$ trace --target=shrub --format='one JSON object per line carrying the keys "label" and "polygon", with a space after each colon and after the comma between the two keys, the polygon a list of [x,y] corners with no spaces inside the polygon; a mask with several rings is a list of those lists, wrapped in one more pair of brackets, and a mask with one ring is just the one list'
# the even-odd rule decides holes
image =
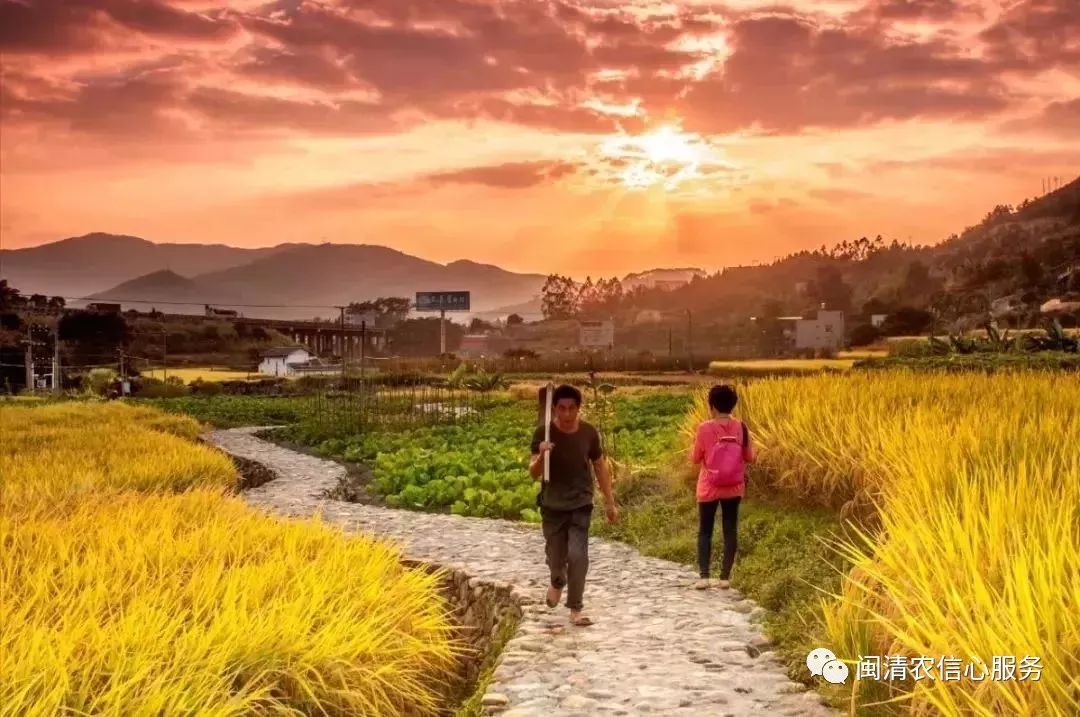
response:
{"label": "shrub", "polygon": [[153,378],[144,377],[137,381],[133,389],[133,395],[144,398],[155,398],[178,397],[188,395],[188,390],[178,377],[170,377],[164,381]]}
{"label": "shrub", "polygon": [[83,383],[83,387],[85,391],[93,395],[102,396],[106,395],[110,386],[117,380],[118,375],[115,370],[108,368],[95,368],[90,370],[84,378]]}
{"label": "shrub", "polygon": [[205,396],[217,396],[222,394],[225,390],[219,382],[205,381],[201,379],[197,379],[190,383],[190,389],[193,394]]}
{"label": "shrub", "polygon": [[906,338],[888,342],[889,357],[915,358],[933,355],[935,351],[929,340],[921,338]]}
{"label": "shrub", "polygon": [[882,337],[879,329],[871,324],[861,324],[852,329],[850,340],[852,346],[860,347],[872,344]]}
{"label": "shrub", "polygon": [[907,306],[899,309],[887,317],[882,327],[882,331],[885,335],[894,336],[907,336],[923,334],[933,326],[934,316],[931,312]]}

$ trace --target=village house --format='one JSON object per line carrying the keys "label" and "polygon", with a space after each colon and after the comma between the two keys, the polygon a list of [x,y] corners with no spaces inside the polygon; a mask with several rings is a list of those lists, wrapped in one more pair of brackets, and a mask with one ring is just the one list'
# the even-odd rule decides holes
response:
{"label": "village house", "polygon": [[795,349],[839,349],[843,346],[845,338],[844,315],[842,311],[835,311],[819,310],[815,319],[800,319],[795,322]]}
{"label": "village house", "polygon": [[301,346],[292,346],[290,347],[280,347],[268,349],[262,352],[258,372],[263,375],[276,376],[285,376],[295,374],[298,366],[308,366],[314,357],[307,349]]}
{"label": "village house", "polygon": [[1064,301],[1060,298],[1053,298],[1043,303],[1040,307],[1040,312],[1044,314],[1050,314],[1076,312],[1080,312],[1080,300],[1068,300]]}

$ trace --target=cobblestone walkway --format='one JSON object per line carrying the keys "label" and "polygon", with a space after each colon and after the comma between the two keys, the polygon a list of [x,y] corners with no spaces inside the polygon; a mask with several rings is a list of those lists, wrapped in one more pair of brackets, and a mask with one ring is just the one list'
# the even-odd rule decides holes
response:
{"label": "cobblestone walkway", "polygon": [[798,716],[833,715],[817,694],[789,681],[754,621],[763,611],[734,591],[695,591],[688,586],[697,575],[682,565],[643,556],[628,546],[596,538],[590,539],[590,570],[585,593],[586,608],[597,624],[583,628],[569,625],[566,607],[548,609],[541,600],[547,583],[542,536],[537,527],[508,521],[422,513],[334,501],[319,496],[336,485],[346,469],[335,463],[295,452],[254,437],[257,427],[210,432],[205,439],[228,453],[264,464],[278,477],[244,494],[249,503],[285,516],[309,516],[320,511],[324,519],[347,530],[373,534],[398,542],[407,556],[465,571],[478,579],[509,583],[523,605],[524,617],[518,632],[507,644],[483,701],[490,711],[508,717],[591,715],[771,715]]}

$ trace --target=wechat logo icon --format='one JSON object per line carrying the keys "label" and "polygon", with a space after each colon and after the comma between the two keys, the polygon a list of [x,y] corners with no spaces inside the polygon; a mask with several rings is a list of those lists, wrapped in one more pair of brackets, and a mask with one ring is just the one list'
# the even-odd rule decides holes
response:
{"label": "wechat logo icon", "polygon": [[828,649],[819,647],[809,652],[806,659],[806,664],[812,676],[821,676],[828,682],[835,685],[844,684],[849,676],[849,669],[847,665],[837,659],[835,654]]}

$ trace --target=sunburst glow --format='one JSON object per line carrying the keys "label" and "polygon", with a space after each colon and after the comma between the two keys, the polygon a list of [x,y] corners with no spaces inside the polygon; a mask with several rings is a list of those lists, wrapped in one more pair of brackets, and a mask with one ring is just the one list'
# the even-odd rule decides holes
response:
{"label": "sunburst glow", "polygon": [[702,158],[701,147],[697,145],[692,135],[682,134],[670,127],[664,127],[649,134],[644,135],[640,138],[639,143],[648,159],[657,164],[669,161],[681,162],[685,164],[698,163]]}
{"label": "sunburst glow", "polygon": [[603,145],[602,152],[606,158],[620,168],[618,179],[627,189],[646,189],[658,186],[671,192],[694,180],[704,180],[717,171],[725,171],[732,166],[723,158],[722,151],[697,134],[685,132],[675,126],[664,126],[641,135],[613,137]]}

